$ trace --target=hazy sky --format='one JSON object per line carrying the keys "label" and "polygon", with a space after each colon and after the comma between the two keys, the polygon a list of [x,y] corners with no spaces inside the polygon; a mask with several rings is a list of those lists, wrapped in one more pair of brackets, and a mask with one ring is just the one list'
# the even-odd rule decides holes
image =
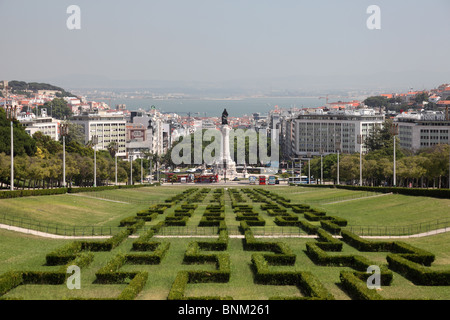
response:
{"label": "hazy sky", "polygon": [[[0,0],[0,79],[32,81],[60,80],[67,84],[72,79],[142,80],[222,82],[226,81],[292,79],[314,76],[331,79],[338,84],[341,76],[358,79],[369,76],[379,82],[404,81],[406,87],[413,84],[436,85],[443,81],[450,81],[450,0],[417,1],[413,0],[319,0],[315,1],[287,0],[96,0]],[[70,30],[66,27],[67,7],[74,4],[81,8],[81,30]],[[369,30],[365,24],[369,16],[366,12],[368,5],[378,5],[381,10],[381,30]]]}

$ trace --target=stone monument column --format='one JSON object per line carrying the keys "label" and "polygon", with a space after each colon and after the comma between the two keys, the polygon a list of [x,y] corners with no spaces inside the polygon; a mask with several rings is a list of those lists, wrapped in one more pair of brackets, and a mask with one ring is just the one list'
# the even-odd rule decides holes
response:
{"label": "stone monument column", "polygon": [[218,172],[222,173],[222,175],[228,179],[232,179],[237,175],[235,162],[232,160],[230,152],[230,135],[231,127],[229,126],[227,118],[228,116],[226,109],[225,109],[222,115],[222,124],[220,128],[222,138],[221,142],[221,146],[220,155],[217,162],[215,167],[216,167]]}

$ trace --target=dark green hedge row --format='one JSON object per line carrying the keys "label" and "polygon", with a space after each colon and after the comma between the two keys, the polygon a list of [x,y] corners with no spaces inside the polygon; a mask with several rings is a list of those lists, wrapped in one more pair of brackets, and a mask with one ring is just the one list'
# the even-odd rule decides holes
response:
{"label": "dark green hedge row", "polygon": [[341,228],[339,225],[335,224],[333,220],[321,220],[320,223],[322,228],[331,233],[336,235],[340,233],[341,232]]}
{"label": "dark green hedge row", "polygon": [[[219,236],[218,240],[214,241],[197,241],[200,250],[213,251],[223,251],[227,250],[228,244],[228,238],[229,240],[227,228],[223,229],[219,229]],[[223,223],[222,226],[223,228]]]}
{"label": "dark green hedge row", "polygon": [[[329,255],[322,249],[321,249],[317,243],[309,242],[306,245],[306,252],[308,256],[315,264],[323,266],[345,266],[350,267],[358,271],[366,273],[369,266],[378,264],[373,262],[362,256],[356,255]],[[392,272],[384,266],[380,266],[381,274],[381,279],[382,285],[388,285],[392,282],[393,276]]]}
{"label": "dark green hedge row", "polygon": [[311,235],[312,234],[316,234],[319,227],[308,222],[307,221],[299,220],[297,223],[300,228],[307,233]]}
{"label": "dark green hedge row", "polygon": [[241,228],[244,232],[245,237],[243,240],[243,244],[244,250],[251,251],[268,251],[274,253],[264,255],[265,259],[267,259],[271,264],[276,265],[291,265],[295,264],[296,256],[287,244],[283,242],[275,242],[259,241],[255,238],[251,229],[248,221],[244,222],[242,220],[241,224]]}
{"label": "dark green hedge row", "polygon": [[346,271],[340,271],[340,282],[343,288],[353,299],[362,300],[383,300],[383,298],[379,295],[375,289],[370,289],[367,287],[367,283],[363,281],[359,278],[352,272]]}
{"label": "dark green hedge row", "polygon": [[133,242],[132,246],[132,250],[137,251],[154,251],[159,246],[159,242],[150,242],[153,237],[155,233],[155,229],[151,229],[149,230],[148,230],[143,234],[135,241]]}
{"label": "dark green hedge row", "polygon": [[402,255],[402,257],[425,266],[430,266],[435,259],[435,255],[427,251],[418,248],[403,242],[397,241],[390,242],[382,241],[369,241],[358,236],[351,232],[346,230],[342,230],[341,234],[345,242],[354,247],[360,251],[367,252],[373,252],[382,251],[389,252]]}
{"label": "dark green hedge row", "polygon": [[380,187],[358,186],[334,185],[303,185],[306,187],[316,187],[335,188],[352,190],[365,191],[377,192],[384,193],[390,193],[407,195],[428,197],[443,198],[447,199],[450,198],[450,189],[431,189],[411,188],[389,187]]}
{"label": "dark green hedge row", "polygon": [[111,284],[124,283],[127,279],[132,280],[137,274],[137,272],[119,272],[119,269],[125,264],[127,259],[125,254],[119,254],[114,257],[104,266],[96,272],[96,282],[103,284]]}
{"label": "dark green hedge row", "polygon": [[[280,272],[274,272],[269,270],[269,263],[263,254],[252,254],[252,267],[254,274],[255,283],[269,285],[294,285],[298,287],[301,292],[305,295],[304,299],[334,300],[334,298],[313,274],[309,272],[292,272],[288,271]],[[277,299],[277,297],[273,297],[270,299]]]}
{"label": "dark green hedge row", "polygon": [[[152,248],[153,253],[149,254],[128,254],[124,257],[126,257],[126,263],[134,264],[138,264],[153,265],[160,264],[166,253],[169,250],[170,244],[169,242],[163,242],[156,245],[157,246],[152,246],[148,245],[147,248],[153,247]],[[137,246],[140,249],[142,249],[142,247]],[[146,252],[150,250],[145,250]],[[133,246],[134,249],[136,246]],[[140,250],[138,251],[142,251],[144,250]]]}
{"label": "dark green hedge row", "polygon": [[55,195],[60,194],[64,194],[68,192],[68,188],[59,188],[55,189],[48,189],[26,190],[4,191],[0,191],[0,199],[5,199],[22,197],[35,196]]}
{"label": "dark green hedge row", "polygon": [[276,225],[281,226],[299,226],[299,224],[298,217],[284,216],[275,216],[274,221]]}
{"label": "dark green hedge row", "polygon": [[[182,271],[178,272],[177,276],[172,286],[168,296],[168,300],[182,300],[187,299],[184,295],[185,290],[188,283],[208,283],[215,282],[224,283],[229,282],[231,270],[229,254],[220,253],[203,253],[202,250],[226,250],[226,245],[224,246],[228,241],[228,234],[225,225],[222,224],[219,234],[219,239],[214,242],[190,242],[184,256],[184,263],[193,264],[212,263],[216,264],[216,271]],[[216,297],[202,297],[188,298],[191,299],[232,299],[229,297]]]}
{"label": "dark green hedge row", "polygon": [[109,251],[116,247],[121,243],[139,228],[145,224],[145,220],[138,220],[138,222],[128,227],[124,230],[120,232],[112,237],[104,241],[81,241],[82,246],[82,250],[92,251],[96,252],[103,251]]}
{"label": "dark green hedge row", "polygon": [[298,213],[303,213],[309,210],[310,208],[310,206],[308,205],[298,204],[294,204],[296,205],[292,205],[292,207],[291,207],[293,211],[293,212]]}
{"label": "dark green hedge row", "polygon": [[136,275],[130,282],[128,285],[121,293],[117,298],[117,300],[134,300],[142,290],[144,287],[147,281],[148,277],[148,272],[140,272],[136,274]]}
{"label": "dark green hedge row", "polygon": [[29,190],[0,191],[0,199],[4,199],[21,197],[36,196],[53,195],[71,193],[91,192],[109,190],[119,189],[134,188],[148,187],[158,185],[156,184],[145,184],[141,185],[130,185],[110,186],[90,187],[68,188],[43,189]]}
{"label": "dark green hedge row", "polygon": [[67,273],[59,271],[23,271],[21,272],[23,280],[22,284],[26,285],[27,284],[53,285],[58,285],[63,284],[66,280]]}
{"label": "dark green hedge row", "polygon": [[364,252],[373,252],[390,251],[392,248],[392,242],[378,241],[369,241],[360,237],[357,235],[347,230],[341,230],[341,235],[344,242],[355,248],[359,251]]}
{"label": "dark green hedge row", "polygon": [[189,219],[189,217],[185,216],[167,216],[164,222],[165,226],[186,226],[187,222]]}
{"label": "dark green hedge row", "polygon": [[143,212],[141,211],[137,213],[137,217],[145,221],[152,221],[156,219],[160,213],[159,210],[158,211],[152,212]]}
{"label": "dark green hedge row", "polygon": [[165,203],[169,203],[174,204],[178,203],[185,199],[189,196],[199,190],[197,189],[199,188],[189,188],[181,193],[169,198],[165,200]]}
{"label": "dark green hedge row", "polygon": [[22,273],[18,271],[10,271],[0,275],[0,297],[16,287],[22,284],[23,280]]}
{"label": "dark green hedge row", "polygon": [[75,259],[77,255],[82,251],[82,242],[74,241],[76,242],[71,242],[66,244],[62,247],[55,250],[46,255],[46,265],[51,266],[62,265],[67,263]]}
{"label": "dark green hedge row", "polygon": [[242,196],[239,190],[233,189],[228,189],[228,193],[229,193],[231,200],[232,198],[232,203],[242,203],[247,202]]}
{"label": "dark green hedge row", "polygon": [[319,242],[315,244],[318,245],[321,249],[325,251],[329,251],[340,252],[342,249],[343,244],[341,240],[336,239],[329,234],[329,233],[322,229],[318,229],[317,232],[318,238],[319,236]]}
{"label": "dark green hedge row", "polygon": [[417,285],[430,286],[450,286],[450,270],[446,271],[434,271],[422,265],[412,261],[403,256],[403,254],[388,254],[386,258],[390,269],[399,273]]}

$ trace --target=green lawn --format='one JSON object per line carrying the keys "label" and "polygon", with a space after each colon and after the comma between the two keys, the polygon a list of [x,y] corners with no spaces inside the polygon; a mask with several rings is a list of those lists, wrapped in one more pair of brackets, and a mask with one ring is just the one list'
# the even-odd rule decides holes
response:
{"label": "green lawn", "polygon": [[292,202],[309,204],[313,207],[326,211],[328,215],[338,216],[348,220],[349,225],[363,225],[384,226],[388,225],[403,226],[431,221],[439,219],[446,219],[450,218],[450,199],[443,199],[424,197],[418,197],[402,195],[385,195],[377,197],[370,197],[355,199],[351,198],[365,195],[372,196],[378,194],[339,189],[317,188],[287,187],[281,187],[273,190],[281,194],[292,200]]}
{"label": "green lawn", "polygon": [[[117,226],[119,220],[132,215],[149,205],[138,203],[120,203],[91,198],[98,198],[135,199],[141,201],[161,201],[186,189],[184,185],[148,188],[106,191],[99,194],[86,193],[79,196],[66,195],[0,200],[0,207],[19,216],[71,225],[103,225]],[[326,210],[327,214],[347,218],[350,224],[381,224],[386,223],[400,225],[432,220],[438,217],[449,217],[450,200],[392,195],[327,204],[335,199],[351,198],[355,196],[354,191],[342,190],[266,186],[262,187],[291,199],[295,203],[314,203],[316,207]],[[251,256],[255,251],[243,251],[242,239],[230,239],[227,252],[231,262],[231,277],[229,282],[221,284],[215,283],[189,284],[185,293],[188,296],[230,296],[235,299],[264,300],[273,296],[302,297],[300,290],[293,286],[276,286],[254,284],[251,266]],[[127,284],[103,285],[95,283],[95,272],[118,253],[129,253],[134,239],[129,238],[110,252],[96,252],[92,263],[82,271],[82,290],[68,290],[66,286],[32,285],[20,286],[7,293],[3,298],[45,299],[84,298],[112,298],[118,296]],[[57,267],[44,266],[46,254],[71,240],[47,239],[0,229],[0,274],[10,270],[52,270]],[[195,239],[161,238],[154,237],[154,241],[170,241],[170,247],[161,265],[124,265],[120,271],[149,271],[149,278],[137,299],[141,300],[148,299],[158,300],[166,298],[178,272],[184,270],[215,270],[212,264],[187,265],[182,262],[188,243]],[[353,269],[345,267],[327,267],[315,265],[305,253],[307,243],[315,239],[282,238],[278,240],[289,245],[296,256],[295,266],[269,266],[274,270],[311,271],[337,300],[351,299],[339,286],[339,271]],[[403,299],[450,299],[450,286],[416,286],[402,276],[394,272],[394,280],[391,286],[382,288],[380,293],[384,298]],[[430,268],[434,270],[450,270],[450,232],[426,237],[401,240],[417,247],[435,253],[436,259]],[[338,255],[357,254],[364,256],[378,265],[387,264],[385,252],[360,252],[344,243],[342,252],[330,253]],[[236,228],[239,224],[232,209],[230,196],[225,191],[225,220],[229,228]],[[188,227],[197,227],[201,217],[212,196],[211,191],[188,221]],[[253,203],[254,207],[266,221],[267,226],[276,228],[274,219],[261,210],[259,203]],[[164,220],[165,216],[173,212],[173,207],[155,220],[145,223],[147,227]]]}

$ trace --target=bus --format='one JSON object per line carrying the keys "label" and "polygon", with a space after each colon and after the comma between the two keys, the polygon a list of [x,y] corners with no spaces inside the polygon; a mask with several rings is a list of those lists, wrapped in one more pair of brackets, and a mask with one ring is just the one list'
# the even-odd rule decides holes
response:
{"label": "bus", "polygon": [[255,185],[256,183],[257,177],[255,176],[250,176],[249,179],[249,184],[251,185]]}
{"label": "bus", "polygon": [[266,183],[266,176],[259,176],[259,184],[261,185],[265,185]]}
{"label": "bus", "polygon": [[[289,177],[289,184],[308,184],[308,177],[306,176],[297,177],[299,176],[295,177]],[[315,183],[313,182],[315,181],[311,180],[311,184]]]}
{"label": "bus", "polygon": [[276,184],[276,180],[277,180],[276,176],[269,176],[268,180],[268,184],[270,185],[274,185]]}

